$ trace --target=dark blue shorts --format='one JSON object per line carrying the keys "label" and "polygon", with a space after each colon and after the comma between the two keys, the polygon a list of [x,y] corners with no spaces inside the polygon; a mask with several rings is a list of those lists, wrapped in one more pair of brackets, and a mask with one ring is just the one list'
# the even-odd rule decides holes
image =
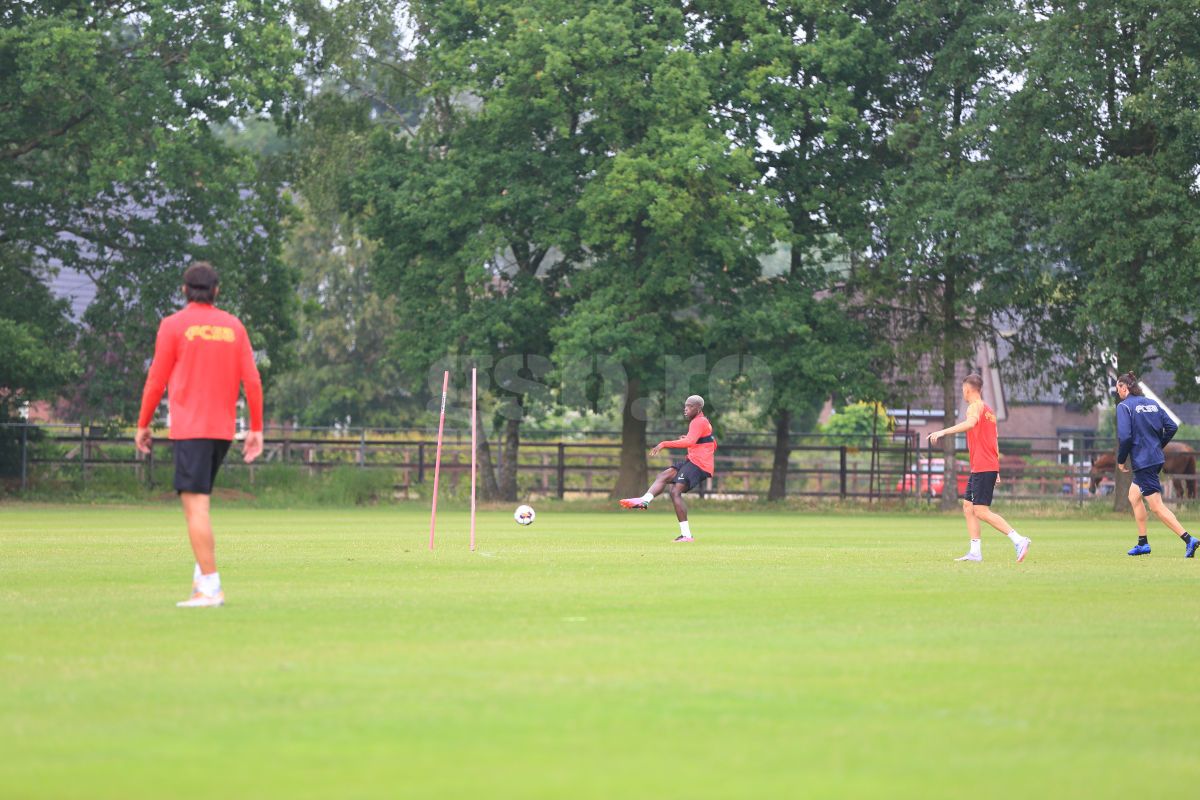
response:
{"label": "dark blue shorts", "polygon": [[183,439],[173,441],[175,469],[174,487],[177,492],[211,495],[215,478],[231,445],[231,441],[214,439]]}
{"label": "dark blue shorts", "polygon": [[990,506],[993,499],[994,488],[998,478],[998,472],[994,471],[987,472],[971,472],[965,492],[962,498],[974,505]]}
{"label": "dark blue shorts", "polygon": [[1147,468],[1134,470],[1132,479],[1134,484],[1137,485],[1143,497],[1146,497],[1157,493],[1161,493],[1162,487],[1159,478],[1159,473],[1164,465],[1160,464]]}
{"label": "dark blue shorts", "polygon": [[711,478],[711,474],[702,470],[689,460],[685,459],[672,464],[677,472],[674,483],[683,484],[685,493],[695,488],[705,480]]}

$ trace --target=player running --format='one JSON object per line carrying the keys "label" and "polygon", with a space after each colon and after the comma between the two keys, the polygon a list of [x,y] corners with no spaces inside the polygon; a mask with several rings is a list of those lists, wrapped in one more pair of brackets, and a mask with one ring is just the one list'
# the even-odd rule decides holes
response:
{"label": "player running", "polygon": [[1159,474],[1165,461],[1162,448],[1172,439],[1179,428],[1157,403],[1144,397],[1135,375],[1130,371],[1118,378],[1116,390],[1121,402],[1117,408],[1117,428],[1119,444],[1118,467],[1122,472],[1130,472],[1130,466],[1125,462],[1132,456],[1133,477],[1128,496],[1138,530],[1138,543],[1127,553],[1132,557],[1151,553],[1147,535],[1147,513],[1143,500],[1163,523],[1180,537],[1185,545],[1185,558],[1193,558],[1200,543],[1185,530],[1174,514],[1163,502]]}
{"label": "player running", "polygon": [[1018,564],[1026,558],[1031,542],[1030,538],[1022,536],[1001,517],[990,509],[995,485],[999,477],[999,460],[997,419],[994,412],[982,399],[982,377],[971,373],[962,382],[962,394],[967,406],[967,420],[951,427],[931,433],[928,438],[933,445],[943,436],[966,432],[971,472],[963,502],[963,509],[970,538],[970,550],[956,561],[982,562],[981,547],[981,520],[1008,536],[1014,546]]}
{"label": "player running", "polygon": [[213,607],[222,605],[225,599],[216,565],[214,540],[210,518],[210,498],[215,478],[234,437],[239,384],[244,385],[251,426],[243,445],[243,459],[249,464],[263,449],[263,404],[262,385],[245,328],[237,318],[212,306],[220,289],[217,271],[206,262],[194,262],[185,270],[183,290],[188,301],[187,307],[163,320],[158,330],[155,352],[144,389],[135,442],[140,452],[150,453],[152,439],[149,426],[166,387],[168,391],[170,438],[173,442],[175,467],[174,486],[180,497],[195,561],[191,599],[177,603],[178,607]]}
{"label": "player running", "polygon": [[644,495],[638,498],[621,499],[620,506],[630,509],[646,509],[654,498],[662,493],[667,484],[671,485],[671,496],[680,526],[680,534],[674,542],[694,542],[689,525],[686,507],[682,495],[700,485],[703,481],[711,478],[714,470],[714,455],[717,447],[709,420],[703,415],[704,399],[696,394],[686,398],[683,415],[689,422],[688,433],[682,439],[659,442],[650,452],[650,456],[655,456],[665,448],[687,448],[687,456],[661,472]]}

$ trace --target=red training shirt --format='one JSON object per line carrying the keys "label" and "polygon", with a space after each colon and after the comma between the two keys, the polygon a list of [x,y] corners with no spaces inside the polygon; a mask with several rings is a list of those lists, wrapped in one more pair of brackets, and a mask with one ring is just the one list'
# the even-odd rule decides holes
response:
{"label": "red training shirt", "polygon": [[246,330],[238,318],[209,304],[189,303],[184,309],[165,318],[158,329],[155,352],[144,389],[138,427],[148,427],[166,387],[168,391],[170,418],[170,438],[174,440],[205,438],[230,440],[234,438],[239,384],[244,384],[252,431],[263,431],[263,398],[261,381]]}
{"label": "red training shirt", "polygon": [[999,472],[998,431],[996,415],[990,407],[980,401],[984,407],[975,426],[966,432],[971,472]]}
{"label": "red training shirt", "polygon": [[705,416],[701,413],[691,420],[687,434],[682,439],[659,442],[659,448],[687,448],[687,458],[698,467],[710,475],[714,475],[714,455],[717,448],[717,442],[713,441],[698,444],[698,439],[712,435],[712,426]]}

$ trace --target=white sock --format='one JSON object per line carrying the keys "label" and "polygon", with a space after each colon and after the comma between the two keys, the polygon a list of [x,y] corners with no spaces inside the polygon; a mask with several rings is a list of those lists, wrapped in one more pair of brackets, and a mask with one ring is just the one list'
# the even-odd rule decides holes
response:
{"label": "white sock", "polygon": [[654,499],[654,495],[648,491],[639,499],[644,502],[648,504]]}
{"label": "white sock", "polygon": [[1018,543],[1024,539],[1015,529],[1010,531],[1006,534],[1014,544]]}
{"label": "white sock", "polygon": [[221,586],[219,572],[215,572],[207,575],[201,574],[198,581],[198,590],[208,596],[214,596],[221,591]]}
{"label": "white sock", "polygon": [[194,566],[193,582],[197,584],[199,580],[202,573],[200,567],[197,562]]}
{"label": "white sock", "polygon": [[970,545],[969,554],[972,555],[981,556],[981,539],[970,539]]}
{"label": "white sock", "polygon": [[690,527],[688,521],[681,521],[679,523],[681,535],[691,537]]}

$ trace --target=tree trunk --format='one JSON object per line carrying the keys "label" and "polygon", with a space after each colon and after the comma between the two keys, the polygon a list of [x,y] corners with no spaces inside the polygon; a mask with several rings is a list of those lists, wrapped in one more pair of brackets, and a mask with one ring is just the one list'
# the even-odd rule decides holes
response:
{"label": "tree trunk", "polygon": [[[948,264],[946,281],[943,296],[943,317],[941,321],[943,329],[942,363],[941,368],[943,397],[944,427],[948,428],[956,424],[956,404],[958,396],[956,384],[953,332],[956,320],[954,310],[955,297],[954,288],[953,266]],[[956,435],[949,435],[942,438],[942,449],[944,460],[944,478],[940,505],[943,510],[951,510],[959,507],[958,496],[957,464],[955,456]]]}
{"label": "tree trunk", "polygon": [[486,433],[486,427],[480,418],[477,423],[479,474],[480,481],[478,489],[482,501],[496,501],[502,499],[496,477],[496,473],[489,442]]}
{"label": "tree trunk", "polygon": [[768,500],[782,500],[786,498],[787,488],[787,470],[791,452],[790,439],[791,412],[785,409],[779,412],[776,418],[776,425],[774,451],[774,457],[768,496]]}
{"label": "tree trunk", "polygon": [[611,496],[617,498],[639,496],[646,491],[647,484],[646,420],[637,419],[633,412],[633,405],[640,397],[640,380],[631,377],[622,410],[622,436],[619,475]]}
{"label": "tree trunk", "polygon": [[[505,423],[503,449],[499,482],[500,498],[507,501],[516,501],[518,497],[518,473],[520,437],[519,432],[521,421],[519,417],[507,419]],[[514,402],[523,415],[523,396],[517,395]]]}

